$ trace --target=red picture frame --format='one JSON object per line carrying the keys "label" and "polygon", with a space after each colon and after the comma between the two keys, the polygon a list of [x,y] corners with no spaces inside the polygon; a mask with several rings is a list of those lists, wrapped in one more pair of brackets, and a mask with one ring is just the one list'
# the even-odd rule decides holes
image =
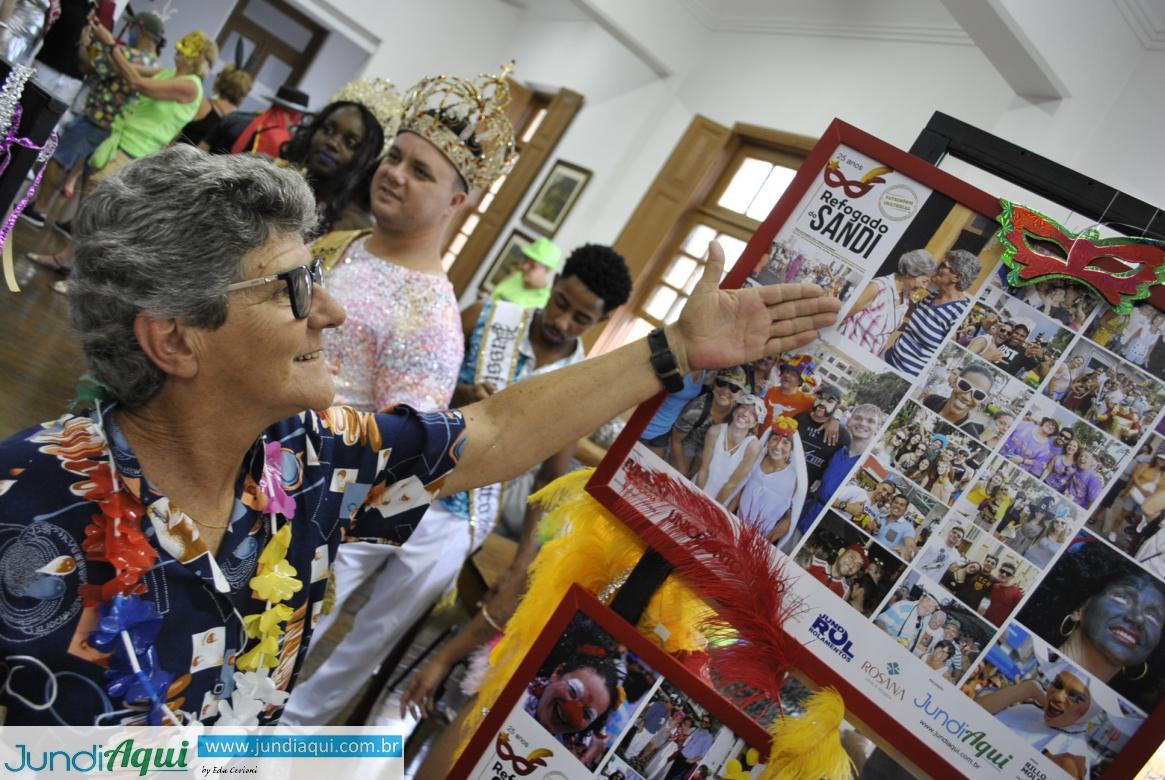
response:
{"label": "red picture frame", "polygon": [[[753,271],[784,225],[823,172],[840,145],[862,153],[980,215],[993,220],[1000,210],[999,199],[845,122],[834,120],[807,158],[771,213],[754,235],[721,286],[727,289],[739,288]],[[919,732],[894,717],[848,678],[842,669],[828,663],[800,644],[795,652],[794,665],[818,685],[835,687],[843,696],[848,710],[920,769],[937,778],[961,775],[963,770],[921,738]],[[666,398],[664,392],[639,406],[587,485],[588,491],[673,564],[689,564],[697,562],[689,549],[665,532],[622,496],[612,483],[636,442]],[[1165,737],[1165,701],[1156,706],[1106,770],[1104,778],[1134,777]],[[1018,775],[1019,765],[997,776]]]}
{"label": "red picture frame", "polygon": [[652,643],[635,628],[579,585],[575,583],[566,594],[529,650],[506,686],[450,771],[448,777],[452,780],[465,780],[474,767],[489,750],[509,714],[519,703],[529,684],[561,638],[568,625],[576,614],[581,613],[644,661],[660,676],[706,710],[714,718],[727,726],[750,746],[756,748],[762,757],[768,757],[770,736],[763,728],[667,653]]}

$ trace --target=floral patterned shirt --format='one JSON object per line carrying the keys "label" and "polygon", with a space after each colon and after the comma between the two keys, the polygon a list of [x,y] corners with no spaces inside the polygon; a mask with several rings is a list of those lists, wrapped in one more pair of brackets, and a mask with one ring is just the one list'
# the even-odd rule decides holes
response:
{"label": "floral patterned shirt", "polygon": [[[165,673],[165,705],[181,719],[228,722],[240,709],[239,695],[267,686],[266,701],[250,709],[263,724],[278,721],[285,693],[293,687],[324,600],[329,568],[340,542],[355,539],[400,545],[409,537],[455,463],[464,438],[464,421],[456,410],[421,414],[403,405],[386,414],[366,414],[344,407],[300,414],[271,426],[243,460],[231,519],[216,556],[209,552],[192,520],[149,483],[111,413],[105,412],[103,429],[96,414],[68,415],[22,432],[0,444],[0,674],[7,677],[0,698],[8,725],[109,724],[144,722],[155,709],[148,700],[109,693],[116,660],[89,641],[112,599],[114,567],[92,552],[102,516],[114,493],[110,457],[123,488],[116,500],[141,516],[128,522],[151,561],[133,592],[139,606],[160,613],[160,631],[151,639],[155,665]],[[292,528],[285,557],[303,586],[283,601],[289,614],[278,644],[278,663],[257,682],[236,671],[236,659],[257,643],[245,633],[243,617],[259,615],[266,606],[253,590],[259,555],[273,535],[274,523]],[[295,505],[291,518],[266,513],[268,498],[259,486],[266,454]]]}
{"label": "floral patterned shirt", "polygon": [[[86,101],[84,113],[89,120],[99,127],[109,129],[115,118],[129,101],[138,95],[118,73],[111,58],[109,48],[96,44],[91,52],[92,74],[87,80],[90,90]],[[132,64],[147,67],[158,67],[158,61],[154,55],[129,47],[124,47],[123,52]]]}

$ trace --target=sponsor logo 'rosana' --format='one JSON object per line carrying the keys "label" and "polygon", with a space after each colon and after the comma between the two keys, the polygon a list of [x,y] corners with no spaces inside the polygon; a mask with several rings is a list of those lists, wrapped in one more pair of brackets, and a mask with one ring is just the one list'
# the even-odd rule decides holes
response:
{"label": "sponsor logo 'rosana'", "polygon": [[914,706],[920,709],[945,732],[970,748],[980,758],[1001,769],[1013,758],[1012,754],[1004,754],[995,748],[987,739],[985,731],[970,728],[967,721],[957,719],[933,701],[932,694],[927,692],[923,701],[916,697],[913,701]]}
{"label": "sponsor logo 'rosana'", "polygon": [[847,630],[825,613],[821,613],[815,620],[810,628],[810,632],[848,662],[853,660],[852,643],[848,636]]}
{"label": "sponsor logo 'rosana'", "polygon": [[905,686],[900,684],[893,677],[898,674],[898,665],[894,663],[888,664],[885,671],[869,661],[863,661],[861,669],[869,678],[875,682],[884,693],[903,702],[905,695]]}

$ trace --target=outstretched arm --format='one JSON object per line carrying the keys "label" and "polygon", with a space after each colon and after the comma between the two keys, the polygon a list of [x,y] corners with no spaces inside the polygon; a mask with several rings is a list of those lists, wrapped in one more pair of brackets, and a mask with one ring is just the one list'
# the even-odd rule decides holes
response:
{"label": "outstretched arm", "polygon": [[[457,467],[451,472],[440,493],[448,495],[482,485],[508,480],[662,389],[649,361],[650,350],[644,338],[607,354],[518,383],[485,400],[465,407],[466,439]],[[818,337],[818,329],[834,324],[840,303],[824,295],[817,285],[789,284],[726,291],[717,288],[725,260],[721,248],[713,241],[704,273],[678,320],[666,328],[667,341],[682,374],[697,369],[739,365],[805,345]]]}

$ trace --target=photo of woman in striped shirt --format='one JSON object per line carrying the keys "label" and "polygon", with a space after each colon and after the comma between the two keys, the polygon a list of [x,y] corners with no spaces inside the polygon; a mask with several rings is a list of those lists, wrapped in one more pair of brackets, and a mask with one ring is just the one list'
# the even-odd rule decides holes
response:
{"label": "photo of woman in striped shirt", "polygon": [[913,306],[899,335],[891,343],[882,357],[892,366],[911,376],[917,376],[970,305],[972,299],[967,293],[980,274],[981,263],[978,257],[968,251],[955,249],[948,252],[931,277],[931,283],[936,290]]}

